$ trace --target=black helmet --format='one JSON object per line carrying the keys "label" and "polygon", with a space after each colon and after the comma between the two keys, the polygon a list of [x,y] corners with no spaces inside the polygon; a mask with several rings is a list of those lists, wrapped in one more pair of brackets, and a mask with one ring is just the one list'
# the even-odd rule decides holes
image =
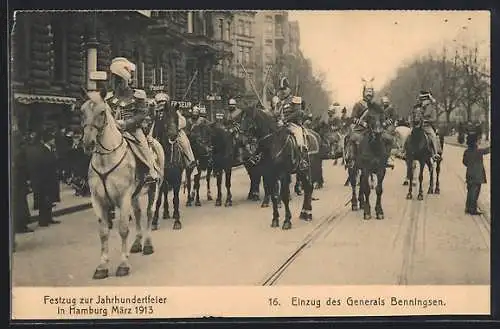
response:
{"label": "black helmet", "polygon": [[289,82],[287,78],[288,77],[282,77],[280,78],[279,87],[281,89],[285,89],[289,87]]}

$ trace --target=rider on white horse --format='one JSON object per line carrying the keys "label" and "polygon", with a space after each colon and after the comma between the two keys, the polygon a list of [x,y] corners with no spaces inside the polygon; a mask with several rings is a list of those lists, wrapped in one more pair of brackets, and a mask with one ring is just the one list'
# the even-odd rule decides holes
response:
{"label": "rider on white horse", "polygon": [[[195,157],[191,147],[190,142],[184,130],[187,124],[186,119],[180,112],[178,109],[176,113],[178,117],[178,129],[179,129],[178,133],[177,140],[182,150],[187,161],[187,168],[195,170],[197,165]],[[155,101],[159,107],[164,108],[166,103],[170,102],[170,98],[168,94],[161,92],[155,95]]]}
{"label": "rider on white horse", "polygon": [[413,115],[416,110],[423,110],[423,116],[424,122],[422,127],[425,133],[430,140],[432,148],[432,158],[437,161],[442,157],[442,151],[441,146],[436,133],[434,129],[433,125],[437,119],[437,110],[435,106],[436,102],[432,95],[430,91],[421,91],[418,98],[418,101],[414,108]]}
{"label": "rider on white horse", "polygon": [[302,106],[302,98],[297,96],[293,96],[289,84],[287,77],[282,77],[280,80],[279,90],[277,94],[279,101],[276,106],[275,110],[275,114],[278,118],[278,125],[286,125],[288,129],[294,137],[299,148],[299,157],[300,155],[299,166],[299,170],[305,170],[309,167],[307,146],[305,142],[304,131],[302,127],[299,123],[303,111]]}
{"label": "rider on white horse", "polygon": [[129,133],[139,142],[136,150],[139,154],[139,159],[147,165],[149,171],[145,178],[145,184],[155,183],[159,177],[154,165],[155,158],[153,152],[149,146],[147,139],[141,126],[148,113],[148,109],[146,103],[146,94],[144,90],[138,89],[132,89],[129,84],[132,82],[132,74],[135,70],[136,66],[124,57],[119,57],[112,60],[110,67],[111,74],[111,83],[113,91],[106,96],[106,100],[117,120],[117,124],[120,129]]}

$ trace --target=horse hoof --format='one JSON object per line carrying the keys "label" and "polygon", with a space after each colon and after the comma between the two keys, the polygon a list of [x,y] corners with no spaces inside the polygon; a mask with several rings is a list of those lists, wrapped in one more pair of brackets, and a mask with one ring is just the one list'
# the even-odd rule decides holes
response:
{"label": "horse hoof", "polygon": [[152,245],[145,245],[143,249],[143,255],[150,255],[154,253],[154,250]]}
{"label": "horse hoof", "polygon": [[353,212],[354,211],[357,211],[359,209],[357,205],[356,204],[352,204],[351,208]]}
{"label": "horse hoof", "polygon": [[310,214],[307,214],[307,220],[310,221],[313,219],[312,213],[308,213]]}
{"label": "horse hoof", "polygon": [[271,226],[272,228],[276,228],[279,227],[279,219],[273,219],[272,222]]}
{"label": "horse hoof", "polygon": [[290,221],[284,221],[282,228],[282,230],[287,230],[291,229],[292,225]]}
{"label": "horse hoof", "polygon": [[107,278],[109,275],[109,269],[105,268],[107,269],[96,269],[95,274],[94,272],[93,278],[94,280],[98,280]]}
{"label": "horse hoof", "polygon": [[232,207],[232,201],[226,201],[225,203],[225,207]]}
{"label": "horse hoof", "polygon": [[278,203],[277,207],[278,205],[278,208],[282,208],[282,203]]}
{"label": "horse hoof", "polygon": [[163,216],[163,219],[166,220],[171,218],[169,213],[165,213]]}
{"label": "horse hoof", "polygon": [[404,181],[402,185],[404,186],[408,186],[409,184],[409,182],[408,181]]}
{"label": "horse hoof", "polygon": [[195,206],[200,207],[201,205],[201,203],[198,199],[195,203]]}
{"label": "horse hoof", "polygon": [[422,194],[418,194],[417,199],[421,201],[422,199],[423,201],[423,195]]}
{"label": "horse hoof", "polygon": [[159,229],[159,225],[157,224],[152,224],[152,230],[155,231]]}
{"label": "horse hoof", "polygon": [[180,230],[182,227],[182,225],[180,221],[176,221],[175,223],[174,221],[173,230]]}
{"label": "horse hoof", "polygon": [[120,266],[117,268],[116,275],[117,277],[121,277],[126,276],[129,274],[130,268],[127,266]]}
{"label": "horse hoof", "polygon": [[436,194],[440,194],[440,189],[438,188],[436,188],[434,193]]}
{"label": "horse hoof", "polygon": [[376,214],[376,219],[380,220],[384,219],[384,214],[382,213],[378,213],[380,214]]}
{"label": "horse hoof", "polygon": [[131,248],[130,251],[130,253],[138,253],[142,252],[142,247],[141,243],[137,242],[134,242],[134,243]]}
{"label": "horse hoof", "polygon": [[365,219],[363,220],[368,220],[372,218],[371,214],[367,214],[365,213],[363,217]]}
{"label": "horse hoof", "polygon": [[408,193],[406,197],[406,199],[410,200],[411,198],[412,200],[412,194]]}
{"label": "horse hoof", "polygon": [[220,200],[217,200],[215,204],[216,207],[220,207],[222,203],[221,202]]}
{"label": "horse hoof", "polygon": [[186,207],[191,207],[192,206],[192,202],[191,201],[187,201],[189,202],[186,202]]}
{"label": "horse hoof", "polygon": [[207,195],[207,199],[208,201],[212,201],[213,199],[211,195]]}
{"label": "horse hoof", "polygon": [[262,203],[261,206],[261,208],[268,208],[269,206],[269,204],[267,203]]}

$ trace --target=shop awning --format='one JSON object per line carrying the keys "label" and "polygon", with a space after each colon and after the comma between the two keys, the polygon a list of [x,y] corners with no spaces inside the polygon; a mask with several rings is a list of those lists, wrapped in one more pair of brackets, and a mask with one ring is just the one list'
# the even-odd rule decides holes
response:
{"label": "shop awning", "polygon": [[37,103],[52,104],[71,105],[75,104],[77,100],[76,98],[59,96],[47,95],[26,94],[20,93],[14,93],[14,99],[18,102],[22,104],[33,104]]}

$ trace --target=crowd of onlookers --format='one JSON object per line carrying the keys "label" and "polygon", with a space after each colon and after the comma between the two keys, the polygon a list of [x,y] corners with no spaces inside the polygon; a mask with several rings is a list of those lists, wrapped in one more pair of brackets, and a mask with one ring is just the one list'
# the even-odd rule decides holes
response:
{"label": "crowd of onlookers", "polygon": [[[39,226],[47,226],[60,223],[52,218],[52,208],[61,201],[60,190],[61,182],[71,186],[75,191],[75,195],[87,196],[89,192],[87,181],[87,175],[90,157],[84,153],[81,143],[81,133],[65,128],[58,130],[48,128],[38,131],[33,131],[22,134],[18,131],[14,132],[12,138],[12,177],[13,181],[12,188],[12,194],[13,216],[16,233],[24,233],[33,231],[28,227],[31,219],[31,209],[39,211],[38,220]],[[32,192],[33,202],[33,209],[28,206],[28,197]]]}

